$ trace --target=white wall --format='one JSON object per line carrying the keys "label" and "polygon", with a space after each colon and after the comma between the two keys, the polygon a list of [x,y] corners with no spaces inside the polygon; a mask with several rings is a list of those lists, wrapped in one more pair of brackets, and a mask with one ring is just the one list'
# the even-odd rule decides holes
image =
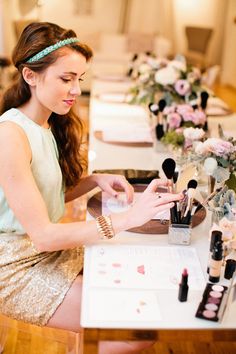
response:
{"label": "white wall", "polygon": [[[7,23],[8,30],[6,31],[7,43],[4,48],[5,54],[10,54],[15,44],[16,40],[13,26],[13,22],[17,20],[30,20],[28,19],[36,20],[54,22],[63,27],[67,28],[71,28],[76,31],[79,38],[80,33],[105,32],[118,32],[120,24],[120,11],[123,0],[93,0],[93,12],[91,16],[83,15],[76,15],[74,9],[74,1],[70,0],[41,0],[42,6],[40,7],[35,7],[22,17],[19,5],[20,1],[27,1],[35,4],[35,0],[0,0],[0,3],[3,3],[5,7],[4,14],[4,23]],[[0,35],[0,50],[2,40]],[[1,29],[1,20],[0,22],[0,31]]]}
{"label": "white wall", "polygon": [[139,32],[165,35],[168,39],[172,37],[172,20],[173,22],[172,13],[172,0],[131,0],[130,13],[127,25],[127,32]]}
{"label": "white wall", "polygon": [[[25,19],[38,17],[42,21],[54,22],[63,27],[75,29],[79,36],[79,31],[93,32],[95,31],[110,32],[114,32],[118,31],[119,21],[120,21],[119,16],[122,0],[93,0],[93,12],[91,16],[85,15],[79,15],[75,14],[74,0],[44,0],[40,2],[43,4],[40,9],[35,8],[25,16]],[[14,19],[18,19],[21,18],[19,7],[19,1],[27,1],[25,0],[10,0],[14,5]]]}
{"label": "white wall", "polygon": [[213,28],[214,32],[209,45],[208,58],[210,62],[216,63],[220,63],[221,59],[221,55],[222,49],[224,28],[225,16],[228,0],[173,0],[174,24],[174,28],[175,48],[177,52],[183,53],[186,48],[186,39],[184,29],[185,25],[190,25],[202,27],[206,27]]}

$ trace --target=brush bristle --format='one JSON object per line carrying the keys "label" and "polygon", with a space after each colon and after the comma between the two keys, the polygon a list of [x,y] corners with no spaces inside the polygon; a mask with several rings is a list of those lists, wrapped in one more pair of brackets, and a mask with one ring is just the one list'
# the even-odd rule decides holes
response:
{"label": "brush bristle", "polygon": [[178,179],[179,173],[178,171],[174,171],[173,178],[173,183],[175,184],[176,183]]}
{"label": "brush bristle", "polygon": [[187,186],[188,190],[190,188],[196,189],[198,184],[199,183],[195,180],[193,179],[189,181]]}
{"label": "brush bristle", "polygon": [[209,95],[206,91],[202,91],[204,92],[201,92],[201,105],[202,109],[205,109],[207,105],[208,97],[209,99]]}
{"label": "brush bristle", "polygon": [[161,140],[161,139],[164,135],[165,133],[164,132],[163,125],[159,124],[158,123],[155,129],[157,140]]}
{"label": "brush bristle", "polygon": [[159,100],[158,104],[159,108],[159,111],[162,112],[166,106],[166,101],[164,99],[160,99],[162,100]]}
{"label": "brush bristle", "polygon": [[149,106],[149,110],[155,115],[157,115],[159,110],[159,108],[157,104],[155,103],[150,103]]}
{"label": "brush bristle", "polygon": [[164,160],[162,164],[162,168],[165,174],[168,179],[172,179],[173,176],[175,171],[176,163],[172,158],[168,158]]}

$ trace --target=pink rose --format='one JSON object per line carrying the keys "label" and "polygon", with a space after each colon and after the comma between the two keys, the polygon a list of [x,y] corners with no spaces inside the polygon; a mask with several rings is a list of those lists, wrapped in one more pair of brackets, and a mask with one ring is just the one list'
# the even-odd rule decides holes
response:
{"label": "pink rose", "polygon": [[175,129],[180,127],[181,121],[182,120],[180,115],[177,113],[176,112],[169,114],[167,117],[167,122],[169,126],[170,129]]}
{"label": "pink rose", "polygon": [[192,112],[187,112],[183,114],[183,118],[184,122],[189,122],[189,121],[194,123],[195,125],[194,120],[195,122],[195,113],[194,111]]}
{"label": "pink rose", "polygon": [[181,115],[185,114],[186,113],[193,112],[193,109],[191,105],[187,104],[180,104],[182,105],[178,105],[176,111]]}
{"label": "pink rose", "polygon": [[166,106],[163,111],[164,116],[165,115],[168,115],[175,112],[176,107],[174,106]]}
{"label": "pink rose", "polygon": [[225,157],[229,154],[235,150],[234,145],[229,142],[222,140],[215,146],[215,150],[214,153],[218,156]]}
{"label": "pink rose", "polygon": [[183,80],[182,79],[178,80],[175,84],[175,86],[174,86],[176,91],[179,95],[184,96],[191,92],[191,87],[188,81],[187,80]]}
{"label": "pink rose", "polygon": [[225,157],[236,150],[233,144],[229,142],[222,139],[216,138],[208,138],[207,140],[202,143],[199,143],[196,147],[196,153],[206,155],[211,153],[216,155],[217,156],[221,157]]}
{"label": "pink rose", "polygon": [[194,112],[193,123],[196,125],[204,125],[206,121],[207,117],[206,119],[206,115],[203,111],[199,110],[195,110]]}

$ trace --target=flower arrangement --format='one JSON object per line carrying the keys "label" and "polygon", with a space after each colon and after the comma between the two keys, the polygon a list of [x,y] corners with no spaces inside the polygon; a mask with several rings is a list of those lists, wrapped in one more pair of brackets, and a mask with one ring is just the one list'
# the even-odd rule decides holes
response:
{"label": "flower arrangement", "polygon": [[188,104],[182,104],[178,105],[173,105],[164,109],[163,114],[166,120],[167,129],[162,139],[163,143],[167,144],[171,144],[175,148],[182,147],[186,149],[190,148],[194,142],[203,139],[205,132],[203,128],[205,127],[207,120],[206,114],[200,109],[196,109],[194,110],[192,106]]}
{"label": "flower arrangement", "polygon": [[236,170],[236,141],[232,138],[228,139],[228,140],[220,138],[209,138],[203,142],[198,143],[195,148],[196,159],[200,159],[204,161],[204,168],[207,175],[214,177],[216,181],[220,183],[229,180],[230,174],[234,174]]}
{"label": "flower arrangement", "polygon": [[227,188],[227,186],[225,186],[210,200],[209,200],[207,204],[208,208],[216,214],[218,219],[220,220],[224,217],[228,219],[229,220],[235,220],[236,212],[236,198],[235,191]]}
{"label": "flower arrangement", "polygon": [[141,58],[136,57],[133,63],[133,66],[130,70],[130,76],[135,80],[135,84],[130,90],[132,98],[131,103],[147,104],[157,101],[156,96],[160,93],[169,106],[172,102],[189,102],[197,97],[198,93],[202,90],[201,79],[201,73],[199,69],[193,66],[187,65],[185,58],[182,56],[178,56],[173,60],[156,58],[150,55],[142,55]]}

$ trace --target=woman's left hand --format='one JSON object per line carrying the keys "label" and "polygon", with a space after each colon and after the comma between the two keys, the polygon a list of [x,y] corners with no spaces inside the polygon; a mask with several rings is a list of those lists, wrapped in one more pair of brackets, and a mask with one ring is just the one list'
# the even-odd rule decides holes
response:
{"label": "woman's left hand", "polygon": [[121,175],[107,174],[94,174],[90,177],[96,182],[97,186],[101,188],[103,190],[102,191],[106,192],[115,198],[118,197],[119,192],[116,191],[115,188],[124,190],[125,194],[126,194],[127,202],[129,203],[133,202],[134,190],[131,184],[127,181],[125,177]]}

